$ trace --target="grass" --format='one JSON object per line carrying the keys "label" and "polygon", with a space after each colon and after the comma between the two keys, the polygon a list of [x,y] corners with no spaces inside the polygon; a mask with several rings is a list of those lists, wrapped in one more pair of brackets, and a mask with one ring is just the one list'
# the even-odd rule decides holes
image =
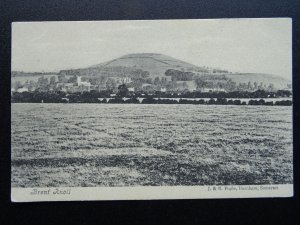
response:
{"label": "grass", "polygon": [[12,187],[47,187],[66,186],[70,187],[101,186],[166,185],[271,184],[292,183],[292,107],[238,106],[157,105],[117,105],[73,104],[12,104]]}

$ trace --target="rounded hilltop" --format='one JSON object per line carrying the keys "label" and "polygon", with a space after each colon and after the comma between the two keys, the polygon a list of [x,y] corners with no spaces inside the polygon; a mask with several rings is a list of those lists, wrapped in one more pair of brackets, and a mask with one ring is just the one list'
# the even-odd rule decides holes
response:
{"label": "rounded hilltop", "polygon": [[115,59],[102,63],[92,66],[93,68],[102,67],[132,67],[137,68],[148,71],[151,76],[164,76],[166,70],[171,69],[186,69],[188,68],[193,70],[198,67],[191,64],[174,58],[163,54],[157,53],[134,53],[132,54],[127,54]]}
{"label": "rounded hilltop", "polygon": [[174,58],[170,56],[158,53],[133,53],[131,54],[127,54],[122,56],[115,60],[122,59],[127,59],[131,58],[136,59],[142,58],[149,59],[157,60],[157,62],[160,62],[165,64],[169,64],[171,66],[197,67],[194,65],[181,60]]}
{"label": "rounded hilltop", "polygon": [[166,57],[170,57],[159,53],[130,53],[132,54],[127,54],[120,57],[120,58],[135,57],[159,57],[161,56]]}

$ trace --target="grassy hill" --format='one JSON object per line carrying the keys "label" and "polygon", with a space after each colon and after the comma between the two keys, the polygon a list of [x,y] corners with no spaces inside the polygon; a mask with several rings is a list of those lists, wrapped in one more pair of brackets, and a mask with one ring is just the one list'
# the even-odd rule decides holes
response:
{"label": "grassy hill", "polygon": [[[62,70],[58,73],[70,76],[77,75],[89,78],[112,77],[125,77],[138,78],[142,76],[146,73],[148,77],[154,80],[157,77],[165,77],[171,80],[171,76],[166,76],[165,73],[168,70],[175,70],[179,72],[191,72],[194,80],[198,77],[205,80],[213,80],[214,83],[223,82],[227,82],[229,79],[237,84],[251,82],[253,85],[255,81],[258,85],[261,83],[268,86],[271,82],[276,89],[282,89],[287,87],[287,84],[291,84],[291,81],[285,79],[271,74],[253,73],[244,73],[234,74],[223,70],[209,69],[206,67],[200,67],[166,55],[154,53],[138,53],[134,54],[130,54],[122,56],[113,60],[90,66],[91,67],[66,70]],[[28,76],[29,74],[17,72],[12,72],[12,77],[19,77],[23,75],[22,77]],[[195,88],[195,82],[190,79],[187,86]],[[34,75],[38,75],[42,73],[34,73]]]}
{"label": "grassy hill", "polygon": [[204,68],[196,66],[174,58],[162,54],[150,53],[142,53],[140,54],[129,54],[113,60],[95,65],[91,66],[87,68],[71,70],[64,70],[60,72],[69,75],[78,74],[84,76],[133,76],[136,72],[140,70],[149,72],[151,78],[160,77],[165,77],[165,70],[172,69],[197,72],[198,71],[206,71]]}

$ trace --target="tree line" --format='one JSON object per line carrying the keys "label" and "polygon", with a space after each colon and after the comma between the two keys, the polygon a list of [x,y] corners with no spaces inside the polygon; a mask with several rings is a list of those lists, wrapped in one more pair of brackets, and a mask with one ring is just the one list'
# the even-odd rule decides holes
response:
{"label": "tree line", "polygon": [[[135,94],[129,93],[126,87],[120,85],[118,93],[112,97],[112,92],[108,91],[96,92],[87,92],[67,94],[64,92],[30,92],[16,93],[12,95],[11,102],[14,103],[82,103],[116,103],[121,104],[126,103],[137,104],[141,103],[142,104],[196,104],[219,105],[277,105],[288,106],[292,105],[292,101],[290,100],[275,101],[275,102],[262,99],[258,100],[252,99],[247,103],[241,99],[232,100],[222,97],[208,96],[209,100],[199,99],[200,100],[183,99],[185,98],[182,94],[179,101],[173,98],[180,96],[171,95],[172,97],[165,96],[160,93],[160,95],[151,95],[140,93]],[[230,97],[232,98],[240,98],[235,95],[231,95],[236,97]],[[139,101],[138,98],[143,98],[142,102]],[[253,95],[257,98],[265,98],[263,97],[257,97],[257,95]],[[169,98],[167,99],[160,99],[162,98]]]}

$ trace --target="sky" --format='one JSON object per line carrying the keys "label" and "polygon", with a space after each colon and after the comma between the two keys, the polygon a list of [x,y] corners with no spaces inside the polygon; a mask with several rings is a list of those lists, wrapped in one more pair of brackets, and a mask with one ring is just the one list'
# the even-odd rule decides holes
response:
{"label": "sky", "polygon": [[291,80],[292,74],[292,20],[287,18],[271,19],[231,19],[189,20],[141,20],[121,21],[67,22],[17,22],[12,24],[12,70],[30,72],[56,72],[63,69],[82,68],[97,64],[114,59],[126,54],[137,53],[160,53],[197,65],[225,69],[235,72],[258,72],[278,75]]}

